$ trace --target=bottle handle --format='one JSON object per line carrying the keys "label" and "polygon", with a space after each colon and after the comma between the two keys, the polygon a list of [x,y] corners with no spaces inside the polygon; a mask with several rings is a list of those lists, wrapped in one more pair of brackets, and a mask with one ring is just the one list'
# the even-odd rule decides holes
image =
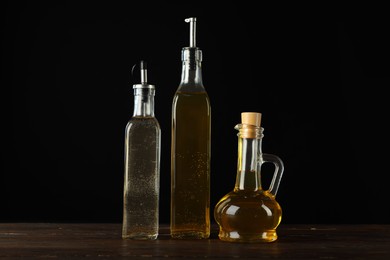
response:
{"label": "bottle handle", "polygon": [[274,164],[275,168],[272,180],[268,189],[268,190],[272,195],[276,196],[279,186],[284,170],[284,164],[282,160],[277,156],[276,155],[263,153],[262,156],[262,162],[260,162],[260,167],[262,163],[269,162]]}

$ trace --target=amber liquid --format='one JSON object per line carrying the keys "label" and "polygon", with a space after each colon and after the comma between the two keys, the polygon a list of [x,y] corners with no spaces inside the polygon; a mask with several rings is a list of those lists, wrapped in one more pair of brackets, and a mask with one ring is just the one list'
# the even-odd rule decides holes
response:
{"label": "amber liquid", "polygon": [[171,191],[171,234],[172,238],[192,238],[197,239],[208,238],[210,235],[210,155],[211,115],[209,98],[206,92],[182,92],[178,91],[175,95],[173,102],[172,113],[172,122]]}
{"label": "amber liquid", "polygon": [[220,228],[219,234],[219,238],[224,241],[235,242],[272,242],[277,240],[276,228],[280,223],[282,215],[282,211],[280,206],[275,199],[273,195],[266,191],[248,191],[241,190],[237,191],[233,191],[224,196],[217,204],[214,210],[214,217]]}

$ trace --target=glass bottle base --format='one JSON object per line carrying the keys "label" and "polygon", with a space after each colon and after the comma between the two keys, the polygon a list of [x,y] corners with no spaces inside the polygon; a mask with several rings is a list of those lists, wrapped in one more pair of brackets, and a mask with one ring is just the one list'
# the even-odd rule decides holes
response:
{"label": "glass bottle base", "polygon": [[156,240],[158,236],[158,234],[153,234],[137,233],[138,234],[134,234],[122,235],[123,240],[124,239],[133,240]]}
{"label": "glass bottle base", "polygon": [[220,240],[230,242],[254,243],[265,242],[272,242],[276,241],[278,237],[276,231],[274,230],[269,230],[254,234],[252,233],[248,234],[244,233],[240,233],[236,231],[227,232],[220,230],[219,235],[218,235]]}
{"label": "glass bottle base", "polygon": [[190,231],[186,232],[183,232],[171,233],[171,237],[174,239],[205,239],[209,238],[210,234],[209,234],[203,232]]}

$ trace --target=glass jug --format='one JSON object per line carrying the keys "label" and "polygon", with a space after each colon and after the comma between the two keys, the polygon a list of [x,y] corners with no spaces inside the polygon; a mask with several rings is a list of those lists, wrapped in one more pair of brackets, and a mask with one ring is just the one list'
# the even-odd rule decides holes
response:
{"label": "glass jug", "polygon": [[[234,190],[223,196],[214,208],[214,217],[219,227],[219,239],[223,241],[236,242],[272,242],[278,239],[276,229],[281,222],[282,210],[275,198],[284,169],[283,161],[277,156],[270,154],[262,153],[262,141],[264,128],[260,127],[261,117],[261,113],[247,112],[241,113],[242,123],[235,126],[238,131],[238,163],[236,179]],[[264,163],[273,163],[274,167],[274,172],[272,180],[268,190],[263,190],[261,184],[261,168]]]}

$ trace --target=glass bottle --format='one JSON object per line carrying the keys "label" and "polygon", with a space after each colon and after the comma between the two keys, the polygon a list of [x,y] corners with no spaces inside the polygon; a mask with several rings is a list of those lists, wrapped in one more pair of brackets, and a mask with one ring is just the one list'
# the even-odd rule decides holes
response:
{"label": "glass bottle", "polygon": [[[261,113],[245,112],[241,114],[242,120],[241,124],[236,125],[235,128],[238,132],[238,163],[236,179],[234,190],[223,196],[214,208],[214,216],[215,220],[219,226],[219,237],[221,241],[238,242],[271,242],[277,240],[277,236],[276,229],[281,222],[282,210],[275,198],[284,169],[283,161],[277,156],[270,154],[262,153],[262,141],[264,129],[260,126],[261,118]],[[274,163],[274,174],[268,190],[263,190],[261,183],[261,168],[263,164],[268,162]]]}
{"label": "glass bottle", "polygon": [[147,73],[146,62],[140,61],[141,79],[141,84],[137,84],[133,85],[134,93],[134,106],[133,115],[126,125],[125,134],[124,196],[123,213],[122,239],[154,240],[158,237],[159,223],[159,200],[160,176],[161,129],[159,123],[154,114],[154,106],[155,86],[147,83]]}
{"label": "glass bottle", "polygon": [[195,45],[195,35],[196,17],[185,19],[185,21],[190,23],[190,46],[182,48],[182,68],[181,81],[173,98],[172,111],[171,168],[171,209],[170,232],[172,238],[183,239],[201,239],[208,238],[210,234],[210,168],[211,146],[211,110],[209,97],[203,85],[202,78],[201,64],[202,60],[202,51]]}

